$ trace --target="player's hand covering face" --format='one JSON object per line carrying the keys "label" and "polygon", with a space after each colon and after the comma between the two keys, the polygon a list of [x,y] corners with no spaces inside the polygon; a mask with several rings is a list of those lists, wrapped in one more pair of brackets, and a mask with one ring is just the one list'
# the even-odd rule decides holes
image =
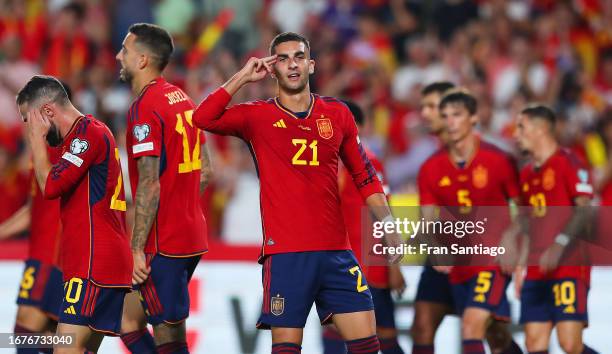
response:
{"label": "player's hand covering face", "polygon": [[273,65],[274,75],[278,82],[280,89],[292,93],[302,92],[308,84],[310,74],[314,73],[314,60],[310,59],[310,54],[304,43],[296,41],[289,41],[278,44],[274,49],[277,57],[276,63]]}
{"label": "player's hand covering face", "polygon": [[50,130],[51,126],[51,122],[47,118],[43,116],[39,109],[30,109],[25,115],[25,121],[27,132],[28,139],[31,144],[39,142],[44,141],[48,134]]}

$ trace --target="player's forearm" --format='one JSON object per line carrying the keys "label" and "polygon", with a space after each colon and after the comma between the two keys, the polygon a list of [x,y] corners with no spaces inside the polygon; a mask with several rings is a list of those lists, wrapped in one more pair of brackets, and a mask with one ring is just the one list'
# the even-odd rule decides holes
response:
{"label": "player's forearm", "polygon": [[209,183],[212,176],[213,170],[210,158],[206,144],[203,144],[201,149],[202,163],[200,181],[200,194],[202,194]]}
{"label": "player's forearm", "polygon": [[227,81],[221,86],[230,96],[234,96],[244,85],[248,83],[248,81],[241,70],[235,74]]}
{"label": "player's forearm", "polygon": [[388,204],[386,197],[384,193],[374,193],[366,198],[366,204],[372,214],[373,214],[377,221],[382,221],[392,216],[391,210]]}
{"label": "player's forearm", "polygon": [[133,250],[142,251],[145,245],[152,226],[155,220],[158,210],[160,195],[159,170],[159,158],[146,156],[138,159],[138,163],[139,178],[137,190],[135,196],[135,217],[131,245]]}
{"label": "player's forearm", "polygon": [[215,128],[215,121],[221,118],[226,110],[227,106],[231,100],[231,96],[224,88],[220,88],[208,95],[198,106],[194,112],[193,117],[193,123],[199,128],[208,131]]}
{"label": "player's forearm", "polygon": [[51,164],[49,160],[46,147],[44,142],[33,142],[31,146],[33,159],[33,168],[35,173],[35,177],[41,191],[44,196],[46,183],[48,177],[51,170]]}
{"label": "player's forearm", "polygon": [[8,219],[1,224],[0,225],[0,240],[5,239],[11,236],[26,231],[30,224],[30,203],[27,203],[16,212]]}
{"label": "player's forearm", "polygon": [[566,224],[564,228],[562,233],[568,237],[572,240],[576,238],[586,231],[586,227],[592,219],[591,209],[589,205],[590,202],[588,198],[584,197],[577,198],[576,206],[573,207],[573,211],[572,215],[569,220]]}

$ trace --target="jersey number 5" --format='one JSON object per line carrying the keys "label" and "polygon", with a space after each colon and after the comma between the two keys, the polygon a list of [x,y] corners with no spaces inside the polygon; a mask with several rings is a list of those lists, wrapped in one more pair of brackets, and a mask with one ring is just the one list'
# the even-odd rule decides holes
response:
{"label": "jersey number 5", "polygon": [[199,129],[196,129],[196,142],[192,152],[190,145],[186,128],[183,119],[183,115],[185,120],[190,127],[193,127],[192,117],[193,115],[193,110],[187,110],[182,114],[178,113],[176,116],[177,119],[175,128],[176,132],[182,135],[183,155],[183,162],[178,164],[178,173],[187,173],[201,169],[200,150],[200,134]]}

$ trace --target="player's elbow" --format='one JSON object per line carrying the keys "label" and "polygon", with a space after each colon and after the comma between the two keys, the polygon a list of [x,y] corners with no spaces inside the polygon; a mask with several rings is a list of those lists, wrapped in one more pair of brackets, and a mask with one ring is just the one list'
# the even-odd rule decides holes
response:
{"label": "player's elbow", "polygon": [[45,199],[55,199],[60,197],[61,193],[61,189],[56,185],[52,184],[48,184],[41,186],[41,192]]}

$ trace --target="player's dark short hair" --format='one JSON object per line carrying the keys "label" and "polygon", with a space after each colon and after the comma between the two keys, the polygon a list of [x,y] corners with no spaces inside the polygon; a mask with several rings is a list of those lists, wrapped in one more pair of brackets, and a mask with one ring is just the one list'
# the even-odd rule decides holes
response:
{"label": "player's dark short hair", "polygon": [[16,99],[16,105],[29,104],[45,98],[48,102],[58,103],[64,105],[69,103],[69,97],[65,88],[59,80],[52,76],[40,75],[34,75],[18,93]]}
{"label": "player's dark short hair", "polygon": [[433,93],[436,93],[442,96],[447,91],[454,88],[455,86],[456,85],[451,82],[447,81],[439,81],[428,84],[421,91],[421,96],[426,96]]}
{"label": "player's dark short hair", "polygon": [[275,47],[280,44],[286,42],[294,41],[303,43],[308,51],[310,51],[310,46],[309,42],[307,38],[297,33],[293,32],[283,32],[274,37],[275,38],[271,41],[269,50],[271,55],[275,55]]}
{"label": "player's dark short hair", "polygon": [[173,41],[169,33],[163,28],[154,24],[144,23],[138,23],[131,25],[128,31],[136,36],[135,42],[145,47],[152,55],[158,70],[162,71],[167,66],[174,49]]}
{"label": "player's dark short hair", "polygon": [[453,104],[460,104],[464,106],[471,115],[476,114],[477,110],[477,102],[476,98],[465,89],[457,88],[459,89],[452,89],[444,93],[439,105],[440,110],[444,108],[446,105]]}
{"label": "player's dark short hair", "polygon": [[342,100],[343,103],[348,107],[354,118],[356,125],[360,127],[363,127],[365,122],[365,116],[363,111],[359,105],[352,101],[348,100]]}
{"label": "player's dark short hair", "polygon": [[530,119],[540,119],[546,121],[551,124],[551,127],[555,125],[557,120],[555,112],[547,106],[538,103],[534,103],[529,105],[522,110],[521,114],[526,116]]}

